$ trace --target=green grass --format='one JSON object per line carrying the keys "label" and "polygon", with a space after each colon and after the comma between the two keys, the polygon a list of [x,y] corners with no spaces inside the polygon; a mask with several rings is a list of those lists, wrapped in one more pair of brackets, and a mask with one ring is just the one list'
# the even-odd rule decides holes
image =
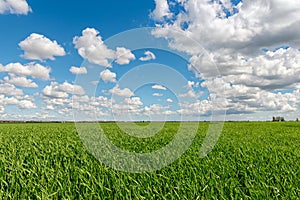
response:
{"label": "green grass", "polygon": [[[199,159],[198,155],[208,124],[200,123],[198,133],[192,145],[184,155],[172,164],[158,171],[138,174],[117,171],[102,164],[91,155],[83,145],[73,123],[59,124],[52,123],[30,124],[0,124],[0,199],[154,199],[299,199],[300,195],[300,123],[292,122],[277,123],[247,122],[235,123],[225,123],[222,135],[213,151],[205,158]],[[160,148],[172,140],[178,128],[179,123],[166,123],[162,131],[152,138],[145,139],[132,137],[124,134],[115,123],[102,123],[102,128],[108,131],[107,136],[117,145],[124,149],[137,152],[150,152]]]}

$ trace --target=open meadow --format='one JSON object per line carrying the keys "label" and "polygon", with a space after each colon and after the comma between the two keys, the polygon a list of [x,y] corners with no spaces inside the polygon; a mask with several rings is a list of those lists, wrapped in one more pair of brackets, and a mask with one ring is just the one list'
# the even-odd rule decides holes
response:
{"label": "open meadow", "polygon": [[[300,123],[294,122],[226,122],[221,136],[216,146],[209,155],[201,159],[197,156],[209,124],[201,122],[195,139],[190,147],[180,158],[170,165],[160,170],[146,173],[129,173],[115,170],[106,166],[93,157],[87,150],[80,139],[73,123],[37,123],[15,124],[0,124],[0,199],[154,199],[277,199],[298,199],[300,195]],[[162,130],[154,137],[145,139],[132,137],[124,134],[115,123],[101,123],[101,127],[108,132],[108,137],[118,146],[130,151],[141,152],[149,152],[157,150],[171,141],[180,123],[167,122]]]}

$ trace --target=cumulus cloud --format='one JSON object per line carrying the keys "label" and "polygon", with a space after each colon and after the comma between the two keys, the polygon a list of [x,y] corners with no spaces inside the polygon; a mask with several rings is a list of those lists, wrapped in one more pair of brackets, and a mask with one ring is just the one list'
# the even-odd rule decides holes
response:
{"label": "cumulus cloud", "polygon": [[51,84],[50,86],[46,86],[43,90],[43,92],[42,90],[44,96],[46,97],[55,98],[67,98],[68,96],[68,94],[67,93],[63,91],[59,91],[57,88],[57,86],[52,83]]}
{"label": "cumulus cloud", "polygon": [[[153,33],[157,36],[171,38],[170,46],[182,50],[194,55],[201,53],[200,45],[205,49],[213,52],[220,49],[225,49],[226,55],[233,55],[238,51],[249,55],[260,53],[261,48],[266,48],[273,49],[279,46],[284,45],[294,46],[298,47],[300,43],[300,39],[298,34],[300,19],[299,13],[300,5],[298,1],[290,1],[287,3],[283,0],[268,0],[264,1],[254,0],[245,0],[241,2],[236,6],[226,1],[207,1],[189,0],[176,2],[184,7],[176,16],[176,20],[171,22],[163,22]],[[224,10],[224,4],[226,4],[226,11],[235,10],[230,16]],[[199,42],[199,46],[191,42],[192,40]],[[186,23],[186,27],[181,25]]]}
{"label": "cumulus cloud", "polygon": [[[278,89],[289,89],[296,88],[296,86],[300,81],[299,77],[300,71],[299,67],[300,61],[300,52],[298,49],[288,48],[287,49],[279,48],[279,49],[272,51],[269,50],[260,54],[256,56],[237,56],[223,57],[218,53],[214,54],[214,58],[217,62],[221,73],[222,71],[223,79],[229,83],[236,84],[241,84],[250,87],[258,87],[262,89],[271,91]],[[213,76],[209,68],[202,68],[202,77],[208,78]],[[200,61],[193,60],[193,65],[201,66],[204,64]]]}
{"label": "cumulus cloud", "polygon": [[79,55],[86,59],[90,62],[96,64],[104,66],[110,66],[110,60],[115,58],[115,54],[113,50],[109,49],[104,43],[101,36],[99,35],[99,31],[93,28],[86,28],[86,29],[82,31],[82,36],[78,37],[78,36],[74,37],[73,42],[75,46],[75,48],[79,50],[78,51]]}
{"label": "cumulus cloud", "polygon": [[161,85],[155,84],[157,85],[153,85],[152,88],[152,89],[163,90],[167,90],[167,88]]}
{"label": "cumulus cloud", "polygon": [[29,87],[36,87],[37,85],[30,80],[25,79],[27,78],[21,77],[17,77],[13,76],[10,78],[5,76],[3,82],[1,79],[0,84],[0,105],[1,111],[5,112],[4,111],[6,106],[16,106],[21,109],[30,109],[37,108],[37,107],[34,102],[34,98],[33,96],[25,95],[23,90],[15,86]]}
{"label": "cumulus cloud", "polygon": [[[200,48],[195,48],[196,45],[186,41],[187,37],[194,39],[207,50],[215,50],[223,48],[234,49],[247,53],[257,53],[261,48],[266,47],[272,48],[277,47],[283,44],[290,45],[299,45],[299,36],[296,34],[299,30],[298,26],[300,18],[298,14],[300,6],[298,1],[290,1],[287,3],[283,0],[268,0],[264,1],[254,0],[245,0],[237,6],[227,3],[227,10],[237,10],[228,17],[224,10],[224,1],[208,1],[188,0],[180,3],[186,11],[183,10],[177,14],[177,19],[173,22],[167,22],[154,32],[158,36],[165,36],[173,39],[171,44],[175,47],[180,47],[180,49],[194,54],[199,53]],[[183,36],[188,36],[179,38],[179,34],[171,30],[181,31]],[[181,24],[186,24],[185,28]]]}
{"label": "cumulus cloud", "polygon": [[[263,1],[255,0],[244,0],[235,6],[231,1],[223,0],[219,1],[177,0],[173,2],[180,8],[179,12],[173,13],[173,20],[165,20],[157,19],[158,25],[152,33],[157,37],[168,38],[170,48],[187,53],[190,57],[188,69],[194,71],[196,76],[204,81],[200,85],[207,88],[211,94],[217,94],[227,96],[224,102],[229,109],[229,113],[253,113],[263,111],[293,111],[298,107],[294,100],[299,99],[296,95],[299,88],[300,76],[299,66],[300,62],[299,52],[300,40],[299,32],[300,28],[300,1],[270,0]],[[188,88],[196,87],[195,83],[189,81]],[[275,91],[286,90],[287,92],[280,94]],[[195,96],[190,90],[190,94],[181,94],[187,96]],[[289,102],[288,98],[294,99]]]}
{"label": "cumulus cloud", "polygon": [[[76,112],[78,112],[87,117],[88,118],[92,117],[92,119],[95,115],[98,116],[102,116],[100,117],[106,116],[109,114],[105,112],[104,113],[104,109],[106,109],[110,107],[105,107],[98,105],[93,105],[89,103],[76,102],[72,102],[74,103],[69,104],[69,107],[76,110]],[[63,111],[64,113],[69,112],[70,112],[70,109],[66,109],[68,107],[66,107],[64,111]],[[105,97],[100,97],[99,99],[99,104],[103,104],[103,102],[100,102],[101,101],[100,98],[104,98]],[[90,114],[93,113],[92,115]]]}
{"label": "cumulus cloud", "polygon": [[15,87],[14,85],[7,83],[3,83],[5,84],[0,84],[0,94],[3,94],[7,96],[23,96],[24,92],[23,94],[23,90],[20,89]]}
{"label": "cumulus cloud", "polygon": [[165,101],[169,103],[173,103],[173,100],[169,98]]}
{"label": "cumulus cloud", "polygon": [[110,93],[117,96],[124,97],[128,98],[134,96],[134,93],[128,88],[120,89],[118,85],[115,86],[115,87],[109,90],[109,94]]}
{"label": "cumulus cloud", "polygon": [[27,77],[23,77],[11,76],[10,78],[6,76],[5,78],[4,76],[4,81],[10,84],[17,86],[19,86],[27,88],[38,88],[38,85],[30,79],[25,78]]}
{"label": "cumulus cloud", "polygon": [[139,60],[144,61],[155,60],[156,58],[155,54],[149,51],[147,51],[143,54],[146,56],[139,58]]}
{"label": "cumulus cloud", "polygon": [[85,92],[83,88],[81,86],[77,85],[73,85],[67,82],[62,83],[64,84],[58,85],[57,90],[58,88],[58,90],[66,92],[70,94],[82,95],[86,93]]}
{"label": "cumulus cloud", "polygon": [[48,104],[46,105],[51,105],[55,107],[56,106],[62,106],[66,104],[67,102],[67,104],[71,103],[72,100],[67,98],[46,98],[45,100],[44,98],[44,103]]}
{"label": "cumulus cloud", "polygon": [[157,104],[153,104],[149,106],[145,106],[144,109],[145,114],[152,115],[162,115],[162,113],[166,111],[169,107],[168,106],[164,106]]}
{"label": "cumulus cloud", "polygon": [[[199,101],[201,100],[197,100],[197,101],[190,103],[192,102],[183,102],[179,103],[180,109],[179,108],[176,112],[182,115],[207,115],[212,109],[212,105],[211,101],[205,100]],[[215,108],[214,108],[215,110],[217,109]]]}
{"label": "cumulus cloud", "polygon": [[87,74],[87,70],[86,67],[77,67],[73,66],[68,70],[73,74],[77,74],[75,75],[83,74]]}
{"label": "cumulus cloud", "polygon": [[45,109],[48,110],[55,110],[55,107],[52,105],[47,105]]}
{"label": "cumulus cloud", "polygon": [[156,4],[155,10],[151,13],[151,17],[155,20],[160,21],[164,20],[164,18],[168,18],[172,17],[172,13],[170,12],[169,7],[167,0],[155,0],[155,4]]}
{"label": "cumulus cloud", "polygon": [[197,95],[193,90],[189,90],[187,93],[179,94],[179,97],[183,97],[184,99],[184,97],[191,98],[196,98],[197,96]]}
{"label": "cumulus cloud", "polygon": [[63,56],[66,54],[64,50],[57,42],[56,40],[52,41],[43,35],[35,33],[33,33],[23,41],[19,43],[20,48],[25,51],[23,56],[25,59],[34,60],[39,60],[41,61],[46,59],[55,60],[54,56]]}
{"label": "cumulus cloud", "polygon": [[0,0],[0,14],[10,13],[11,14],[21,14],[26,15],[30,12],[32,12],[32,10],[28,4],[26,0]]}
{"label": "cumulus cloud", "polygon": [[24,76],[31,76],[31,77],[45,80],[49,80],[50,78],[50,73],[51,69],[43,66],[39,64],[35,63],[31,63],[24,65],[23,65],[19,63],[10,63],[5,66],[1,66],[0,64],[0,72],[5,72],[10,73],[15,75]]}
{"label": "cumulus cloud", "polygon": [[141,97],[134,97],[130,98],[126,98],[124,101],[125,104],[132,105],[140,106],[144,104],[143,103],[140,98]]}
{"label": "cumulus cloud", "polygon": [[124,115],[125,119],[124,120],[128,119],[128,113],[135,114],[141,114],[143,111],[143,106],[142,108],[143,103],[140,98],[141,97],[134,97],[128,98],[129,97],[125,98],[123,102],[119,103],[116,103],[112,105],[112,112],[116,115],[121,116],[119,115]]}
{"label": "cumulus cloud", "polygon": [[130,61],[135,59],[135,57],[131,52],[131,51],[123,47],[117,47],[116,51],[113,50],[108,48],[102,39],[102,38],[97,30],[93,28],[86,28],[86,29],[82,31],[82,35],[78,37],[78,36],[74,37],[73,39],[73,43],[78,51],[79,55],[90,62],[94,64],[100,65],[102,66],[111,67],[111,62],[115,60],[119,64],[123,65],[124,64],[128,64]]}
{"label": "cumulus cloud", "polygon": [[107,115],[107,113],[105,114],[103,111],[103,109],[107,109],[109,110],[112,105],[112,100],[111,100],[106,97],[102,96],[94,97],[90,97],[86,95],[82,96],[80,96],[74,95],[72,98],[72,108],[77,109],[75,110],[83,111],[91,113],[92,112],[101,112],[96,114],[98,115]]}
{"label": "cumulus cloud", "polygon": [[223,94],[224,99],[221,101],[226,104],[227,109],[228,108],[229,114],[246,113],[252,113],[262,111],[269,111],[284,112],[295,111],[299,104],[297,103],[299,100],[299,90],[295,90],[290,93],[286,93],[276,92],[264,90],[258,87],[251,87],[241,84],[237,84],[233,85],[227,82],[222,78],[215,78],[217,79],[208,80],[204,81],[201,85],[205,88],[209,88],[210,93],[212,98],[219,94]]}
{"label": "cumulus cloud", "polygon": [[100,74],[101,79],[105,82],[116,82],[116,73],[111,72],[110,70],[106,69],[107,70],[103,70]]}
{"label": "cumulus cloud", "polygon": [[[4,113],[5,109],[5,107],[1,105],[0,108],[0,113]],[[1,99],[1,95],[0,97]]]}
{"label": "cumulus cloud", "polygon": [[196,85],[194,81],[188,81],[187,87],[190,88],[191,88]]}
{"label": "cumulus cloud", "polygon": [[158,97],[162,97],[164,95],[160,93],[153,93],[152,96]]}
{"label": "cumulus cloud", "polygon": [[116,62],[121,65],[128,64],[129,64],[131,60],[135,60],[135,55],[129,50],[123,47],[117,47],[116,50]]}
{"label": "cumulus cloud", "polygon": [[0,108],[3,108],[3,112],[5,108],[5,106],[13,105],[17,106],[22,109],[32,109],[37,108],[37,107],[34,102],[34,98],[26,95],[24,96],[12,96],[8,97],[0,94]]}
{"label": "cumulus cloud", "polygon": [[73,85],[67,82],[65,82],[62,84],[60,84],[56,82],[51,82],[51,84],[45,87],[42,92],[43,96],[53,98],[66,98],[70,95],[69,94],[81,95],[85,94],[85,92],[83,88],[81,86],[77,85]]}
{"label": "cumulus cloud", "polygon": [[20,108],[26,109],[30,109],[37,108],[37,107],[32,101],[26,100],[20,100],[18,104]]}

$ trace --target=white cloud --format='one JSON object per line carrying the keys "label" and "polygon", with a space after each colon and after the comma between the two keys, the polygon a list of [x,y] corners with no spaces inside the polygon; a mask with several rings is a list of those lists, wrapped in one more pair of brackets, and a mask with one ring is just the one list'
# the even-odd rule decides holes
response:
{"label": "white cloud", "polygon": [[[221,55],[217,54],[215,56],[215,60],[219,60],[219,67],[223,73],[223,77],[226,82],[237,84],[241,84],[250,87],[258,87],[262,89],[271,91],[277,89],[289,89],[296,88],[297,83],[300,81],[299,74],[300,76],[300,69],[296,66],[299,66],[300,62],[300,54],[299,50],[291,48],[286,49],[282,49],[282,48],[275,51],[270,51],[264,52],[256,56],[248,56],[241,59],[238,57],[231,57],[221,60]],[[203,70],[204,77],[209,77],[209,71]],[[244,61],[245,58],[248,61]],[[198,66],[201,62],[197,64]]]}
{"label": "white cloud", "polygon": [[126,98],[124,101],[125,104],[132,105],[140,106],[144,104],[143,103],[140,98],[141,97],[134,97],[130,98]]}
{"label": "white cloud", "polygon": [[193,81],[188,81],[188,88],[193,88],[191,87],[195,86],[195,82]]}
{"label": "white cloud", "polygon": [[173,100],[169,98],[165,101],[169,103],[173,103]]}
{"label": "white cloud", "polygon": [[[173,2],[185,8],[174,14],[173,20],[166,20],[162,22],[158,19],[159,24],[153,34],[158,37],[167,38],[171,48],[187,53],[191,56],[189,70],[194,71],[196,76],[205,81],[200,85],[209,89],[211,99],[214,95],[225,95],[224,103],[228,108],[229,114],[250,113],[267,111],[292,112],[299,108],[294,99],[300,99],[296,95],[300,85],[300,71],[299,67],[300,61],[300,37],[298,33],[300,29],[300,1],[270,0],[263,1],[255,0],[244,0],[236,6],[227,0],[216,1],[178,0]],[[198,95],[191,90],[187,93],[181,95],[187,97],[194,97]],[[200,83],[188,82],[188,88],[198,87]],[[288,90],[286,93],[279,94],[275,91]],[[224,11],[224,7],[231,13],[230,17]],[[277,48],[283,46],[289,46],[289,48]],[[221,79],[215,77],[222,75]]]}
{"label": "white cloud", "polygon": [[152,89],[163,90],[167,90],[167,88],[161,85],[155,84],[157,85],[153,85],[152,88]]}
{"label": "white cloud", "polygon": [[151,13],[151,17],[155,20],[160,21],[164,20],[164,18],[168,18],[172,17],[172,13],[170,12],[169,7],[167,0],[155,0],[155,4],[156,4],[155,10]]}
{"label": "white cloud", "polygon": [[77,85],[73,85],[67,82],[62,83],[64,84],[58,85],[57,90],[58,88],[58,90],[66,92],[70,94],[82,95],[86,93],[85,92],[83,88],[81,86]]}
{"label": "white cloud", "polygon": [[4,106],[0,106],[0,113],[4,113],[5,111],[5,110]]}
{"label": "white cloud", "polygon": [[160,93],[153,93],[152,95],[156,97],[162,97],[164,95]]}
{"label": "white cloud", "polygon": [[[213,80],[208,80],[202,83],[202,87],[210,88],[209,90],[213,99],[215,95],[222,94],[227,98],[222,101],[225,103],[228,110],[228,114],[248,113],[252,113],[260,111],[269,111],[284,112],[295,111],[297,108],[299,103],[297,103],[299,100],[299,92],[300,91],[296,90],[290,93],[277,93],[264,90],[257,87],[249,87],[245,85],[241,84],[231,85],[230,83],[226,83],[222,78],[218,78]],[[218,103],[222,98],[220,96]]]}
{"label": "white cloud", "polygon": [[164,111],[160,114],[165,115],[172,115],[176,114],[176,112],[171,110],[168,110]]}
{"label": "white cloud", "polygon": [[129,60],[134,60],[135,58],[134,54],[131,53],[131,51],[123,47],[117,47],[115,51],[111,49],[108,48],[102,39],[103,38],[99,35],[99,31],[93,28],[86,28],[86,29],[82,31],[82,36],[77,36],[73,38],[73,43],[78,51],[79,55],[90,62],[101,66],[111,67],[111,63],[114,59],[118,64],[124,65],[122,64],[127,64],[131,61]]}
{"label": "white cloud", "polygon": [[113,50],[109,49],[104,43],[99,33],[96,29],[92,28],[86,28],[86,29],[82,31],[82,36],[78,37],[78,36],[74,37],[73,42],[75,46],[75,48],[79,50],[78,51],[79,55],[88,60],[89,62],[103,66],[110,66],[110,60],[115,58],[115,54]]}
{"label": "white cloud", "polygon": [[44,110],[52,110],[52,112],[55,112],[61,116],[69,118],[72,117],[72,114],[75,110],[80,116],[81,120],[89,120],[89,119],[93,120],[95,116],[107,116],[107,113],[111,106],[112,101],[106,97],[101,96],[97,97],[90,97],[86,95],[73,95],[68,98],[45,98],[44,101],[45,105]]}
{"label": "white cloud", "polygon": [[[78,108],[83,107],[88,108],[88,106],[90,106],[89,108],[92,110],[97,110],[97,107],[106,108],[110,108],[112,104],[113,101],[112,100],[107,98],[107,97],[102,96],[94,97],[90,97],[86,95],[82,96],[79,96],[75,95],[72,97],[73,103],[75,103],[77,104],[72,107],[77,106]],[[87,103],[88,105],[86,105]]]}
{"label": "white cloud", "polygon": [[83,102],[87,103],[91,101],[92,100],[88,97],[90,96],[85,95],[83,96],[79,96],[75,95],[72,97],[73,101],[79,102]]}
{"label": "white cloud", "polygon": [[144,110],[145,114],[152,115],[160,115],[169,108],[168,106],[164,106],[157,104],[153,104],[149,106],[145,106]]}
{"label": "white cloud", "polygon": [[134,96],[134,93],[128,88],[120,89],[118,85],[115,86],[115,87],[109,90],[109,94],[110,93],[114,95],[121,96],[119,97],[124,97],[128,98]]}
{"label": "white cloud", "polygon": [[55,107],[52,105],[47,105],[45,109],[48,110],[55,110]]}
{"label": "white cloud", "polygon": [[121,65],[128,64],[129,64],[131,60],[135,60],[135,56],[130,50],[123,47],[117,47],[116,50],[116,62]]}
{"label": "white cloud", "polygon": [[0,95],[1,104],[2,106],[13,105],[17,105],[19,101],[18,100],[16,97],[12,96],[8,97],[4,95]]}
{"label": "white cloud", "polygon": [[26,100],[20,100],[18,104],[20,108],[26,109],[30,109],[37,108],[37,107],[32,101]]}
{"label": "white cloud", "polygon": [[72,94],[81,95],[85,94],[85,92],[83,88],[81,86],[77,85],[73,85],[67,82],[62,83],[64,84],[59,84],[56,82],[51,82],[51,84],[45,87],[42,92],[43,96],[53,98],[66,98],[70,95],[67,94]]}
{"label": "white cloud", "polygon": [[57,42],[56,40],[52,41],[43,35],[35,33],[33,33],[23,41],[19,43],[20,48],[25,51],[23,57],[26,59],[33,60],[37,60],[41,61],[46,59],[55,60],[54,56],[63,56],[66,54],[64,50]]}
{"label": "white cloud", "polygon": [[0,14],[8,13],[13,14],[22,14],[26,15],[30,12],[32,12],[32,10],[28,4],[26,0],[0,0]]}
{"label": "white cloud", "polygon": [[[3,108],[3,112],[5,110],[5,106],[16,106],[21,109],[32,109],[37,108],[37,107],[34,102],[34,98],[33,97],[28,95],[24,95],[22,91],[16,88],[12,85],[6,84],[2,85],[0,85],[0,108]],[[4,88],[5,92],[1,92]]]}
{"label": "white cloud", "polygon": [[[203,101],[198,100],[197,101],[190,103],[192,102],[185,102],[179,103],[180,109],[176,112],[183,115],[205,115],[212,111],[212,104],[210,101],[206,100],[201,100]],[[217,110],[216,108],[213,109]]]}
{"label": "white cloud", "polygon": [[179,94],[179,97],[196,98],[197,98],[197,94],[192,90],[187,91],[189,92],[183,94]]}
{"label": "white cloud", "polygon": [[101,79],[105,82],[116,82],[116,73],[111,72],[110,70],[106,69],[107,70],[103,70],[100,74]]}
{"label": "white cloud", "polygon": [[73,66],[68,70],[73,74],[77,74],[75,75],[83,74],[87,74],[87,70],[86,67],[77,67]]}
{"label": "white cloud", "polygon": [[[128,98],[129,97],[125,98],[123,102],[119,103],[112,104],[112,111],[114,114],[119,116],[123,114],[124,115],[123,117],[127,116],[127,120],[128,120],[128,113],[135,114],[141,114],[143,110],[143,106],[142,108],[143,103],[140,98],[141,97],[134,97]],[[126,118],[124,119],[125,121],[126,119]]]}
{"label": "white cloud", "polygon": [[[206,50],[212,51],[223,48],[228,49],[237,49],[241,52],[253,54],[258,52],[261,48],[266,47],[273,48],[282,45],[299,45],[299,36],[296,34],[299,30],[298,26],[300,17],[298,16],[300,5],[299,1],[290,1],[287,3],[283,0],[268,0],[264,1],[254,0],[245,0],[237,6],[230,5],[229,11],[237,8],[238,12],[227,18],[222,5],[219,1],[209,2],[210,1],[187,0],[182,5],[186,11],[179,12],[175,21],[164,25],[159,28],[156,33],[158,35],[172,38],[172,46],[194,54],[199,53],[201,49],[196,47],[195,43],[188,42],[192,38],[199,42]],[[181,24],[188,24],[184,29]],[[181,37],[179,35],[177,31],[181,31]]]}
{"label": "white cloud", "polygon": [[139,58],[139,60],[144,61],[155,60],[156,58],[155,54],[149,51],[147,51],[143,54],[146,56]]}
{"label": "white cloud", "polygon": [[0,94],[3,94],[9,96],[23,96],[24,92],[23,94],[23,90],[20,89],[15,87],[14,85],[7,83],[3,83],[5,84],[0,84]]}
{"label": "white cloud", "polygon": [[71,103],[72,100],[71,99],[63,98],[46,98],[44,101],[44,103],[48,104],[46,105],[58,106],[62,106],[66,103]]}
{"label": "white cloud", "polygon": [[68,96],[68,94],[67,93],[63,91],[59,91],[57,88],[56,84],[52,83],[51,84],[51,85],[45,87],[42,92],[43,92],[43,95],[47,97],[54,98],[67,98]]}
{"label": "white cloud", "polygon": [[[72,101],[68,102],[63,102],[66,104],[54,105],[54,106],[58,107],[63,108],[62,113],[63,114],[69,112],[70,112],[70,108],[74,109],[79,113],[83,120],[85,120],[89,119],[93,120],[95,116],[101,117],[108,116],[110,112],[112,104],[113,101],[104,96],[92,97],[86,96],[88,95],[80,96],[75,95],[72,97]],[[53,104],[52,102],[47,103],[50,104],[48,103]]]}
{"label": "white cloud", "polygon": [[[188,0],[178,3],[182,5],[186,11],[183,10],[176,15],[176,20],[171,22],[164,22],[157,30],[153,32],[156,36],[166,37],[172,39],[170,45],[174,48],[196,55],[201,53],[200,45],[206,50],[213,52],[220,49],[228,50],[226,55],[234,55],[235,50],[250,55],[258,53],[264,47],[271,49],[283,45],[298,47],[300,43],[299,35],[297,34],[300,30],[299,26],[300,16],[299,17],[300,3],[297,1],[291,1],[287,2],[283,0],[268,0],[264,1],[256,0],[245,0],[237,6],[232,5],[226,1],[228,10],[237,10],[237,13],[232,13],[232,16],[226,17],[222,3],[223,1],[216,1],[212,2],[208,1]],[[199,46],[195,44],[195,40],[199,42]],[[183,28],[181,24],[188,24]]]}
{"label": "white cloud", "polygon": [[11,76],[11,78],[10,78],[6,76],[5,78],[4,76],[4,81],[10,84],[17,86],[19,86],[27,88],[38,88],[38,85],[30,79],[28,79],[24,77]]}
{"label": "white cloud", "polygon": [[1,66],[0,64],[0,72],[5,72],[21,76],[31,76],[31,77],[45,80],[49,80],[50,79],[50,75],[49,74],[51,70],[52,69],[48,68],[36,63],[31,63],[24,65],[23,65],[19,63],[10,63],[5,66]]}

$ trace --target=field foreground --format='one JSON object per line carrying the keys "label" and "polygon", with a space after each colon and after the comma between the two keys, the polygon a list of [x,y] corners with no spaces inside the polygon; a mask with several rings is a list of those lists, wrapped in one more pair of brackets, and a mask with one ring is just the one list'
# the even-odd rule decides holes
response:
{"label": "field foreground", "polygon": [[[292,122],[275,123],[269,122],[232,122],[225,123],[221,137],[213,150],[207,157],[200,159],[198,154],[209,123],[200,123],[197,135],[187,152],[172,164],[158,171],[143,173],[129,173],[115,170],[106,166],[93,157],[84,146],[77,133],[74,123],[64,123],[0,124],[0,199],[125,199],[245,199],[280,199],[284,198],[295,199],[300,198],[300,123]],[[134,138],[123,133],[115,123],[101,123],[101,127],[107,132],[107,136],[116,145],[129,151],[140,152],[152,152],[162,147],[171,141],[180,123],[165,123],[165,125],[161,132],[151,138],[143,139]]]}

